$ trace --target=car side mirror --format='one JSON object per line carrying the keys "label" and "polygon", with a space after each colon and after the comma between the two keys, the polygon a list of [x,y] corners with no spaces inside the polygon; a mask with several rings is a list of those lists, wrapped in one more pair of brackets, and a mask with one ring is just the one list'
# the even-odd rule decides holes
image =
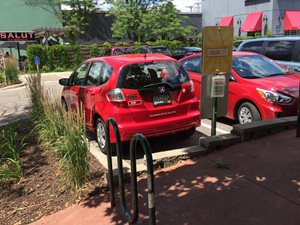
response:
{"label": "car side mirror", "polygon": [[232,73],[228,73],[228,77],[230,82],[236,82],[236,80]]}
{"label": "car side mirror", "polygon": [[63,79],[59,79],[59,84],[63,86],[69,86],[70,84],[69,79],[67,78],[61,78]]}

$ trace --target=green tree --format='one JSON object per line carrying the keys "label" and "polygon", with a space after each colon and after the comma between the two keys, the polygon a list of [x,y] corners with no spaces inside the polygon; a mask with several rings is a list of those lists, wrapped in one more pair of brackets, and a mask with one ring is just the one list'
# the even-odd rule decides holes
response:
{"label": "green tree", "polygon": [[183,17],[179,15],[179,12],[171,1],[167,1],[167,2],[163,4],[156,8],[146,15],[144,16],[142,26],[146,27],[142,29],[150,32],[146,35],[154,35],[162,39],[167,40],[185,37],[192,31],[192,26],[183,26]]}
{"label": "green tree", "polygon": [[110,11],[109,15],[115,16],[115,20],[112,26],[113,38],[122,38],[127,36],[129,38],[136,41],[137,40],[139,41],[144,38],[154,35],[162,39],[173,39],[181,37],[185,37],[191,30],[191,27],[183,27],[183,17],[179,16],[179,12],[171,1],[161,0],[163,1],[155,0],[129,0],[125,1],[119,0],[113,1],[114,7]]}
{"label": "green tree", "polygon": [[61,3],[69,8],[69,10],[65,10],[63,13],[63,21],[65,26],[68,26],[77,27],[80,34],[84,36],[88,29],[90,24],[91,17],[95,12],[96,9],[95,4],[93,0],[61,0]]}
{"label": "green tree", "polygon": [[115,19],[111,29],[112,29],[113,37],[116,38],[121,38],[127,36],[131,39],[133,40],[137,40],[138,38],[138,33],[139,25],[142,19],[142,15],[144,8],[139,5],[139,3],[133,0],[129,1],[126,1],[118,0],[113,2],[114,7],[109,11],[109,15],[114,17]]}

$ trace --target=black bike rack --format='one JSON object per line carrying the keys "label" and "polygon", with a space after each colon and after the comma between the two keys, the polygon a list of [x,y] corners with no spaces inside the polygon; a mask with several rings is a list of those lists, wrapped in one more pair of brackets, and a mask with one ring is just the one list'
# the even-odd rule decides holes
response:
{"label": "black bike rack", "polygon": [[122,147],[119,129],[117,123],[113,118],[109,118],[106,122],[106,132],[107,136],[106,143],[108,146],[107,158],[108,164],[108,176],[110,193],[110,197],[111,207],[115,207],[115,188],[113,179],[112,156],[110,138],[110,123],[113,127],[116,138],[116,146],[118,169],[118,178],[120,197],[120,201],[122,212],[130,224],[133,224],[137,222],[139,214],[138,195],[137,184],[136,161],[136,152],[137,144],[141,142],[143,149],[146,156],[147,166],[148,202],[149,220],[150,225],[156,225],[155,212],[154,189],[153,160],[152,157],[151,149],[147,140],[142,134],[135,134],[132,138],[130,144],[131,177],[132,201],[132,216],[127,206],[125,197],[124,182],[123,168],[122,157]]}

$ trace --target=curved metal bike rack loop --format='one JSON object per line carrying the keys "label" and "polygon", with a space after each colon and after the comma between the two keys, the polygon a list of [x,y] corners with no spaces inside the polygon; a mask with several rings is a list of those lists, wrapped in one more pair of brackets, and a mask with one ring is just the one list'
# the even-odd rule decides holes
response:
{"label": "curved metal bike rack loop", "polygon": [[131,177],[132,201],[133,214],[131,215],[130,211],[127,206],[125,197],[124,182],[123,168],[122,157],[122,148],[120,134],[119,129],[116,122],[113,118],[109,118],[106,123],[106,133],[107,135],[106,144],[108,144],[107,161],[108,159],[108,177],[109,181],[110,197],[111,207],[115,207],[115,195],[113,177],[112,160],[112,156],[110,138],[110,123],[113,127],[116,138],[116,146],[118,169],[118,179],[120,195],[120,200],[122,211],[125,216],[127,220],[130,224],[137,222],[139,213],[138,198],[137,182],[136,165],[136,148],[138,143],[141,143],[146,156],[147,164],[148,203],[149,219],[149,225],[156,225],[155,212],[154,189],[153,160],[151,150],[148,142],[146,138],[141,134],[135,134],[132,138],[130,144]]}

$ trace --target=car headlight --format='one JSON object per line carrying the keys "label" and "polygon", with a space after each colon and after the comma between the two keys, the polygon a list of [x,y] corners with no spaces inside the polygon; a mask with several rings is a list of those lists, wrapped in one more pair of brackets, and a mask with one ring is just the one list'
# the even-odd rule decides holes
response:
{"label": "car headlight", "polygon": [[267,90],[263,90],[263,89],[258,88],[255,90],[257,90],[261,97],[262,97],[268,101],[272,103],[286,104],[291,102],[292,100],[292,98],[288,96],[282,94]]}

